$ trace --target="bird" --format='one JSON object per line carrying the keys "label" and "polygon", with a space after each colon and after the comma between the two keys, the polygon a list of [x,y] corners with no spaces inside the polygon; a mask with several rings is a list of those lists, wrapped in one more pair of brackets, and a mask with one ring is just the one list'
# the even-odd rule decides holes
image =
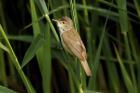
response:
{"label": "bird", "polygon": [[73,23],[72,19],[66,16],[63,17],[59,19],[52,19],[52,22],[53,20],[56,24],[58,28],[60,34],[60,38],[62,43],[62,45],[65,51],[66,51],[72,55],[76,56],[79,59],[82,66],[87,76],[91,77],[92,75],[92,73],[88,64],[87,60],[87,56],[86,49],[83,42],[82,42],[81,38],[79,34],[76,30],[73,24]]}

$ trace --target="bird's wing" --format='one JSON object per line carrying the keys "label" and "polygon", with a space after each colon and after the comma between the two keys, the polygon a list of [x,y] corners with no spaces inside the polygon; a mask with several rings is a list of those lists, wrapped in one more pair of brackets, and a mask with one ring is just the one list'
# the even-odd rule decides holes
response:
{"label": "bird's wing", "polygon": [[85,52],[86,50],[86,49],[82,41],[78,32],[74,30],[73,32],[76,37],[77,35],[77,38],[80,42],[82,46],[82,47],[84,50]]}
{"label": "bird's wing", "polygon": [[62,37],[62,42],[64,43],[62,43],[65,49],[66,50],[76,56],[80,59],[83,59],[84,56],[84,60],[86,56],[86,52],[85,47],[82,46],[85,46],[81,44],[84,44],[80,42],[82,42],[78,33],[76,36],[72,31],[68,31],[65,33],[63,33],[61,37]]}

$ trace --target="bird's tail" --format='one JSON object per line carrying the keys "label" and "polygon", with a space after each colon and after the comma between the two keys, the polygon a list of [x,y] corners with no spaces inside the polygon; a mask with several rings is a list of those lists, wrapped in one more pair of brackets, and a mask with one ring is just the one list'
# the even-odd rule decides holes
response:
{"label": "bird's tail", "polygon": [[82,60],[80,61],[83,68],[87,76],[92,76],[92,73],[86,60],[82,61],[84,60]]}

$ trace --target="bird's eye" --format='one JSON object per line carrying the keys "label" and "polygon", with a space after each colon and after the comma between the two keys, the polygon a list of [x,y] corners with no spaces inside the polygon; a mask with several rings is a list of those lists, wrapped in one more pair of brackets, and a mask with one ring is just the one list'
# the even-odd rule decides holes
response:
{"label": "bird's eye", "polygon": [[64,23],[66,22],[62,21],[63,24],[66,24]]}

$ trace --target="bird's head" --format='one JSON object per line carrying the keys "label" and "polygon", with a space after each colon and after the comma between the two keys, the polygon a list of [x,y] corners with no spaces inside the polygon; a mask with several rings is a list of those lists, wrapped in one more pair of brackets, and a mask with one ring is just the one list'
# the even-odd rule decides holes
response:
{"label": "bird's head", "polygon": [[69,17],[65,16],[65,17],[60,18],[62,19],[55,20],[57,19],[52,19],[57,25],[61,35],[63,32],[71,30],[73,27],[73,23],[71,19]]}

